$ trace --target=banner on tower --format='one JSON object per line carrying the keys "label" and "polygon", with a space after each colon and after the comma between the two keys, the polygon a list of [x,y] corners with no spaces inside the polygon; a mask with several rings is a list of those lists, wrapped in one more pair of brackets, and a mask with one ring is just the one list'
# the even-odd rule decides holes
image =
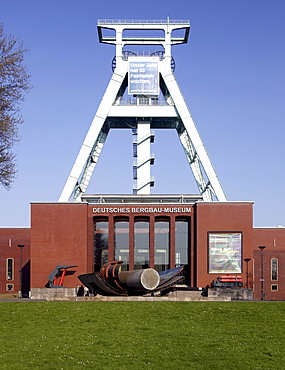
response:
{"label": "banner on tower", "polygon": [[159,57],[129,57],[128,86],[128,93],[136,95],[159,95],[159,76],[158,69]]}

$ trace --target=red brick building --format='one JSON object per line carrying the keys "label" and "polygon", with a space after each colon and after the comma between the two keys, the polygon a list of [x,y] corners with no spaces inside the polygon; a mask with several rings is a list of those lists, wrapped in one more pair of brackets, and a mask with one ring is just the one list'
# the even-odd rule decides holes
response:
{"label": "red brick building", "polygon": [[[18,293],[21,287],[20,275],[20,271],[22,271],[22,290],[24,294],[28,294],[30,287],[30,228],[0,228],[0,293]],[[18,248],[19,245],[24,246],[23,248]]]}
{"label": "red brick building", "polygon": [[[263,292],[265,300],[285,300],[285,229],[280,227],[272,228],[254,228],[252,223],[253,213],[253,202],[203,202],[201,195],[185,196],[161,196],[157,195],[147,196],[82,196],[82,203],[31,203],[31,228],[0,228],[0,260],[1,264],[0,293],[20,291],[20,256],[22,252],[22,289],[24,294],[35,288],[44,288],[48,281],[48,275],[59,265],[77,265],[67,271],[64,282],[65,287],[75,287],[79,282],[77,276],[97,270],[107,261],[124,260],[123,269],[137,269],[151,267],[159,271],[184,265],[186,283],[191,287],[205,287],[220,275],[234,276],[241,275],[244,287],[254,288],[254,299],[260,299]],[[17,245],[26,245],[21,250]],[[258,248],[265,245],[264,251]]]}

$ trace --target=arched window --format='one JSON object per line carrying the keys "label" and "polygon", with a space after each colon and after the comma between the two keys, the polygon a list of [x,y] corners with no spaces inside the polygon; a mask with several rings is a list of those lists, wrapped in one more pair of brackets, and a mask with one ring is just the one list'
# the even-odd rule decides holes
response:
{"label": "arched window", "polygon": [[150,238],[149,233],[149,219],[145,218],[136,218],[134,226],[134,269],[143,269],[149,267],[149,242]]}
{"label": "arched window", "polygon": [[108,262],[108,239],[109,235],[108,226],[108,218],[97,218],[99,219],[95,219],[94,226],[94,269],[95,271],[99,271],[101,267],[102,266],[106,263]]}
{"label": "arched window", "polygon": [[129,222],[128,218],[117,218],[116,220],[115,218],[114,237],[114,258],[116,261],[120,260],[124,262],[121,266],[121,270],[128,270],[129,262]]}
{"label": "arched window", "polygon": [[155,223],[155,245],[154,266],[157,271],[164,271],[168,269],[169,269],[169,240],[170,242],[169,233],[169,219],[163,218],[156,218]]}

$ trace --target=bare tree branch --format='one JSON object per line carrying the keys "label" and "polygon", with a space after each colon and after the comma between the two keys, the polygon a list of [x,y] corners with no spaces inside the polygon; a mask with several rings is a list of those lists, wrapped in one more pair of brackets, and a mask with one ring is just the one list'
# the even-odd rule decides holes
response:
{"label": "bare tree branch", "polygon": [[0,24],[0,183],[7,189],[11,188],[12,183],[16,177],[17,172],[16,163],[16,157],[12,150],[13,145],[19,141],[18,129],[23,120],[19,112],[19,103],[24,100],[25,93],[29,91],[31,87],[30,82],[30,76],[24,63],[24,56],[28,49],[24,48],[23,43],[17,40],[11,35],[5,35],[2,24]]}

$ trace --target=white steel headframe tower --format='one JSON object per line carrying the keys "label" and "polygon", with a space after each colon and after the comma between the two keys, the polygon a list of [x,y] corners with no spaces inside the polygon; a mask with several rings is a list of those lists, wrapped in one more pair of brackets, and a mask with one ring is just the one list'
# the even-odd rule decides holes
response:
{"label": "white steel headframe tower", "polygon": [[[66,202],[70,199],[74,201],[81,201],[81,196],[85,193],[110,128],[132,128],[136,138],[134,146],[137,159],[134,165],[134,179],[138,179],[134,187],[134,194],[149,194],[154,181],[150,178],[150,164],[153,164],[153,157],[150,153],[150,144],[154,136],[150,129],[163,128],[176,129],[180,139],[197,184],[199,191],[205,201],[226,201],[226,197],[206,151],[174,75],[174,61],[171,54],[171,45],[187,43],[190,29],[190,22],[182,20],[167,20],[158,21],[148,20],[98,20],[98,26],[99,42],[116,45],[116,55],[113,60],[113,74],[68,178],[61,195],[59,201]],[[126,45],[158,45],[164,49],[142,57],[124,49]],[[146,84],[155,77],[155,70],[158,76],[159,93],[152,93],[151,90],[133,93],[130,89],[131,83]],[[147,65],[154,66],[154,73],[136,74],[129,73],[137,71],[130,66],[145,66]],[[128,104],[122,99],[128,88]],[[147,30],[147,36],[138,36],[138,30],[142,33]],[[156,35],[150,37],[150,30]],[[129,80],[134,75],[136,80]],[[132,30],[135,35],[129,36]],[[130,64],[137,60],[138,64]],[[109,36],[112,29],[113,34]]]}

